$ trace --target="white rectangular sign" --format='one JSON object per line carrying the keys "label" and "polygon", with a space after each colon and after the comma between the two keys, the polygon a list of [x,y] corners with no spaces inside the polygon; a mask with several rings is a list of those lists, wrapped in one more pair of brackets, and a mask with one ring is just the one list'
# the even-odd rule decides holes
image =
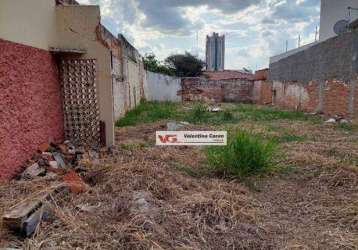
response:
{"label": "white rectangular sign", "polygon": [[204,145],[212,145],[223,146],[227,145],[227,131],[156,131],[156,145],[163,146],[174,146],[189,145],[193,146]]}

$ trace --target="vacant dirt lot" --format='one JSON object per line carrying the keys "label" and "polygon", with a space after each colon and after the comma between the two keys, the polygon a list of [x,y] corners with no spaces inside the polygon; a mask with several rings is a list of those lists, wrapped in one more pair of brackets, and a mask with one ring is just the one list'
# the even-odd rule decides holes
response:
{"label": "vacant dirt lot", "polygon": [[[253,177],[224,179],[208,169],[203,147],[155,147],[155,130],[166,130],[167,119],[123,127],[116,130],[117,145],[97,162],[87,165],[81,175],[90,188],[83,194],[62,193],[52,197],[50,218],[42,223],[33,238],[23,239],[2,228],[0,232],[0,247],[22,247],[28,249],[358,249],[358,131],[355,125],[344,125],[326,124],[318,119],[300,114],[283,113],[271,109],[231,104],[226,104],[221,107],[232,113],[234,118],[223,121],[217,118],[220,114],[210,114],[209,118],[191,123],[182,129],[189,130],[226,129],[234,132],[237,128],[250,130],[277,141],[279,149],[276,159],[278,167],[268,173]],[[51,181],[38,179],[33,181],[16,181],[0,184],[0,213],[23,199],[48,186]],[[180,107],[178,112],[187,112],[190,106]]]}

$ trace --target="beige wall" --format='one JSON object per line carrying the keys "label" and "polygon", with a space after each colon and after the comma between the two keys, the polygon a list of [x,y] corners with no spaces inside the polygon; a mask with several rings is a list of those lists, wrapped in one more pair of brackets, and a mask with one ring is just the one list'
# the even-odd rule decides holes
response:
{"label": "beige wall", "polygon": [[55,38],[55,25],[56,19],[55,0],[0,0],[0,38],[14,42],[46,50],[48,49],[49,45]]}
{"label": "beige wall", "polygon": [[121,76],[119,81],[114,81],[113,88],[114,109],[115,119],[116,120],[120,118],[128,111],[136,107],[144,96],[143,91],[144,85],[145,72],[144,67],[141,56],[136,50],[135,54],[134,52],[136,61],[128,56],[129,52],[127,47],[122,44],[123,55],[121,59]]}
{"label": "beige wall", "polygon": [[111,67],[111,61],[110,50],[106,47],[97,39],[96,30],[100,23],[100,11],[98,6],[78,6],[60,6],[56,7],[57,15],[57,39],[51,46],[60,48],[77,49],[84,49],[88,52],[79,57],[85,59],[97,59],[97,63],[96,67],[97,73],[97,90],[99,100],[100,120],[105,121],[106,125],[106,138],[107,146],[113,145],[114,141],[114,128],[113,105],[112,80]]}

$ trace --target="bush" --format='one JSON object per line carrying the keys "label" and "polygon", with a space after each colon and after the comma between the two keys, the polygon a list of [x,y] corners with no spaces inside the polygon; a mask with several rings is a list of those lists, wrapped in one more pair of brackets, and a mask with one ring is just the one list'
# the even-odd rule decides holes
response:
{"label": "bush", "polygon": [[253,175],[267,171],[274,165],[273,160],[276,150],[276,145],[273,140],[265,140],[258,135],[240,129],[235,136],[228,138],[228,146],[218,146],[208,147],[206,151],[207,159],[213,170],[225,176],[230,176],[243,177]]}
{"label": "bush", "polygon": [[225,111],[221,113],[221,117],[222,121],[230,121],[234,120],[234,118],[233,114],[229,111]]}

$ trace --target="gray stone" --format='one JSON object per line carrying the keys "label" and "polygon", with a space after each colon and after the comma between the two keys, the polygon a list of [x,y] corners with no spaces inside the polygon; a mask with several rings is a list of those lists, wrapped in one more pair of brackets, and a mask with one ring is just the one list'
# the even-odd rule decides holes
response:
{"label": "gray stone", "polygon": [[132,213],[142,213],[146,214],[156,209],[154,207],[152,194],[149,192],[142,191],[140,192],[134,192],[132,198],[133,199],[131,209],[130,209]]}
{"label": "gray stone", "polygon": [[99,203],[98,205],[94,206],[95,205],[83,204],[76,206],[76,208],[83,212],[94,213],[99,207],[100,209],[101,204]]}
{"label": "gray stone", "polygon": [[50,167],[54,168],[58,168],[59,167],[57,161],[49,161],[49,163]]}
{"label": "gray stone", "polygon": [[186,126],[191,124],[190,123],[185,121],[182,121],[179,123]]}
{"label": "gray stone", "polygon": [[46,170],[44,168],[40,167],[38,163],[34,163],[25,170],[22,175],[23,178],[34,178],[40,175],[45,173]]}
{"label": "gray stone", "polygon": [[219,112],[223,110],[219,107],[209,107],[208,110],[208,112]]}
{"label": "gray stone", "polygon": [[176,131],[184,127],[184,125],[183,124],[179,124],[176,122],[168,122],[167,125],[167,130],[170,131]]}
{"label": "gray stone", "polygon": [[336,123],[336,120],[333,118],[331,118],[327,120],[326,123]]}
{"label": "gray stone", "polygon": [[60,168],[65,168],[66,166],[65,162],[64,162],[62,154],[58,153],[53,153],[53,156],[55,160]]}

